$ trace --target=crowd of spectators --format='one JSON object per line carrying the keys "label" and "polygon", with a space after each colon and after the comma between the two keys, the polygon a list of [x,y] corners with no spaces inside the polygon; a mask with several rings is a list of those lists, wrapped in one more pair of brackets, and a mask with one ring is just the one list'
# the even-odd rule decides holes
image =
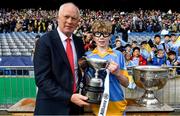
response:
{"label": "crowd of spectators", "polygon": [[1,9],[0,12],[0,33],[3,33],[18,32],[24,31],[29,32],[41,33],[54,29],[56,26],[57,28],[56,15],[57,11],[53,10],[49,11],[39,9],[37,10],[33,9],[29,9],[13,10],[9,10]]}
{"label": "crowd of spectators", "polygon": [[137,43],[137,41],[132,41],[134,42],[125,44],[125,46],[122,45],[122,40],[117,35],[115,43],[116,47],[113,48],[120,51],[124,54],[126,62],[126,66],[129,67],[137,66],[142,65],[148,65],[163,66],[167,66],[172,68],[173,70],[174,68],[174,74],[180,74],[180,36],[172,33],[173,34],[167,34],[163,36],[158,35],[160,34],[153,35],[155,36],[151,39],[147,41],[142,41],[141,43]]}
{"label": "crowd of spectators", "polygon": [[[125,12],[118,10],[105,11],[101,10],[95,11],[87,9],[83,10],[80,10],[81,15],[81,19],[77,31],[81,34],[86,31],[89,30],[92,23],[95,19],[106,19],[111,21],[113,25],[113,29],[112,34],[116,31],[126,33],[127,31],[134,32],[158,32],[164,29],[174,33],[179,32],[180,32],[180,13],[174,11],[173,13],[170,9],[168,12],[166,12],[158,10],[142,10],[140,9],[136,11],[132,12]],[[20,32],[18,31],[36,32],[34,33],[41,32],[45,32],[56,28],[57,26],[56,17],[58,12],[58,8],[57,10],[43,10],[40,8],[38,9],[23,9],[19,10],[7,9],[0,9],[0,33],[15,32],[13,31]],[[126,36],[125,33],[124,36]]]}

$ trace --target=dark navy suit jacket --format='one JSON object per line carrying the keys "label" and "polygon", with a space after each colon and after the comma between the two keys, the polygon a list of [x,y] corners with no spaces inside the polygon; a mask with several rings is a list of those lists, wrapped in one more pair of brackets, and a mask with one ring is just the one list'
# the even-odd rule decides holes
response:
{"label": "dark navy suit jacket", "polygon": [[[72,89],[73,85],[73,77],[68,59],[63,45],[57,30],[52,31],[45,34],[37,41],[35,50],[34,59],[34,61],[35,81],[38,88],[38,91],[36,99],[35,115],[62,115],[77,114],[83,109],[70,102],[70,99],[73,93]],[[77,55],[77,59],[81,58],[84,54],[83,42],[81,38],[79,38],[74,35],[73,34],[73,38]],[[79,77],[81,77],[80,74]],[[80,110],[77,109],[79,108]]]}

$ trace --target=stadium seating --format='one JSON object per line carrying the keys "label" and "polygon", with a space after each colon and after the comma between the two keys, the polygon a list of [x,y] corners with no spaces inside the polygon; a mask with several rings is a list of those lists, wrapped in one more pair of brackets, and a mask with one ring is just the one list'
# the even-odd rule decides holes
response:
{"label": "stadium seating", "polygon": [[32,50],[34,47],[35,35],[36,37],[37,33],[33,33],[19,32],[14,32],[10,33],[1,33],[0,36],[0,43],[1,47],[0,52],[0,56],[31,56],[32,54]]}
{"label": "stadium seating", "polygon": [[[34,47],[35,43],[35,36],[38,34],[41,36],[43,33],[35,33],[17,32],[13,32],[11,33],[0,33],[0,50],[1,66],[11,66],[15,65],[23,66],[27,64],[28,66],[32,65],[32,60],[29,59],[32,59],[32,51]],[[128,43],[130,43],[133,41],[137,41],[139,45],[142,41],[147,41],[150,39],[154,40],[153,39],[155,34],[161,34],[159,33],[149,33],[145,32],[139,33],[135,32],[132,32],[128,33]],[[115,36],[113,36],[112,39],[112,45],[115,41]],[[121,33],[116,34],[120,36],[121,39],[122,33]],[[123,45],[127,44],[125,43],[127,42],[122,42]],[[163,36],[162,37],[163,39]],[[27,60],[24,60],[25,59]]]}
{"label": "stadium seating", "polygon": [[[35,36],[39,33],[35,33],[17,32],[14,32],[10,33],[1,33],[0,36],[0,56],[1,60],[0,65],[3,66],[31,66],[32,64],[32,51],[34,47],[35,43]],[[42,35],[42,33],[38,34],[41,35]]]}

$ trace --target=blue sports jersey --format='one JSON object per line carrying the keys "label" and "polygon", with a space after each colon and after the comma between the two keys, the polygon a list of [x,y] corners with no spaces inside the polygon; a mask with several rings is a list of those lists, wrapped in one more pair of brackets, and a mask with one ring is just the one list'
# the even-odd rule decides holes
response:
{"label": "blue sports jersey", "polygon": [[[125,110],[127,102],[126,101],[124,97],[124,94],[119,81],[114,75],[110,73],[109,78],[109,87],[110,85],[109,91],[110,95],[110,99],[108,107],[107,115],[113,115],[118,114],[116,115],[123,114],[121,113]],[[94,51],[90,51],[86,52],[87,59],[88,58],[93,58],[104,59],[109,61],[113,60],[115,62],[119,65],[119,69],[124,70],[126,70],[125,59],[123,55],[120,51],[114,50],[113,51],[110,47],[107,51],[107,53],[101,54],[103,53],[99,53],[97,49],[92,50]],[[99,106],[97,105],[93,105],[93,108],[92,108],[96,115],[97,113],[98,115],[99,108],[98,110]]]}

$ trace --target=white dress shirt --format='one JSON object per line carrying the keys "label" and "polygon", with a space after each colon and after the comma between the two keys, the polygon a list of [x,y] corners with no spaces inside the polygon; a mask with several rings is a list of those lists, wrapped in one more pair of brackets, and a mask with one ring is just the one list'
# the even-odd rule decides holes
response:
{"label": "white dress shirt", "polygon": [[[75,72],[76,84],[78,80],[78,69],[77,60],[77,56],[75,47],[73,37],[72,39],[72,34],[69,38],[71,39],[71,44],[73,51],[74,65]],[[60,31],[58,27],[57,30],[63,45],[66,52],[66,43],[67,45],[66,41],[67,37],[68,38],[65,34]]]}

